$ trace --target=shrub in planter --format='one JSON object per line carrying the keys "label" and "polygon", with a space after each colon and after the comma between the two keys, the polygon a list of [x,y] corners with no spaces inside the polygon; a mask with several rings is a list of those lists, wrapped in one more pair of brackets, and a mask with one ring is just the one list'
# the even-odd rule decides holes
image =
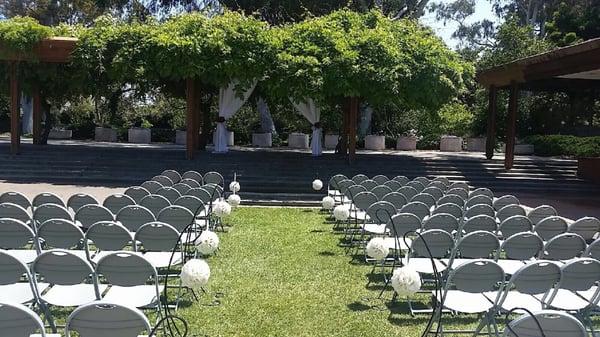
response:
{"label": "shrub in planter", "polygon": [[524,138],[526,142],[534,145],[535,154],[542,156],[564,156],[587,157],[596,157],[600,156],[600,137],[580,137],[565,135],[535,135]]}

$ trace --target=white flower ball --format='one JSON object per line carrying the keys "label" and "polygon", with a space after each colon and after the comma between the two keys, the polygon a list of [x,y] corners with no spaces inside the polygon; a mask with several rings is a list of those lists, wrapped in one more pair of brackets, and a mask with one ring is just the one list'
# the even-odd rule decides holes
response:
{"label": "white flower ball", "polygon": [[217,200],[213,205],[213,214],[214,214],[218,217],[223,217],[229,215],[231,212],[231,205],[225,201],[223,200]]}
{"label": "white flower ball", "polygon": [[240,191],[240,186],[239,182],[235,181],[234,181],[230,183],[229,188],[231,192],[236,193]]}
{"label": "white flower ball", "polygon": [[218,249],[220,240],[217,234],[211,231],[203,231],[198,238],[196,242],[196,249],[203,255],[210,255],[214,253]]}
{"label": "white flower ball", "polygon": [[413,269],[409,267],[405,266],[400,268],[395,269],[391,278],[391,282],[392,286],[398,295],[402,297],[409,297],[413,295],[420,290],[421,286],[421,281],[419,273]]}
{"label": "white flower ball", "polygon": [[344,221],[348,219],[350,215],[350,210],[348,205],[339,205],[334,208],[333,214],[336,220],[340,221]]}
{"label": "white flower ball", "polygon": [[327,196],[322,199],[322,208],[326,210],[330,210],[334,208],[335,202],[334,198],[330,196]]}
{"label": "white flower ball", "polygon": [[390,250],[385,244],[385,238],[377,237],[371,239],[367,244],[366,248],[366,252],[368,256],[378,261],[385,259],[388,255]]}
{"label": "white flower ball", "polygon": [[321,190],[323,187],[323,182],[321,180],[317,179],[315,179],[312,183],[312,188],[317,191]]}
{"label": "white flower ball", "polygon": [[241,199],[239,195],[235,194],[231,194],[227,199],[227,202],[234,208],[240,205],[241,201]]}
{"label": "white flower ball", "polygon": [[180,278],[181,278],[182,285],[192,289],[199,289],[207,284],[210,277],[210,268],[208,264],[203,260],[199,259],[192,259],[185,263],[181,270]]}

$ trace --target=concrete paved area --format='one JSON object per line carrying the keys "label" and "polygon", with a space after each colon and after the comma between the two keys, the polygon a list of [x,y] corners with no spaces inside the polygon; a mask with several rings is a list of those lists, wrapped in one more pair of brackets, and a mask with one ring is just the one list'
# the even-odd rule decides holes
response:
{"label": "concrete paved area", "polygon": [[44,192],[51,192],[59,196],[66,202],[70,196],[76,193],[86,193],[91,195],[101,202],[108,196],[112,194],[124,192],[125,188],[113,187],[84,186],[76,185],[60,185],[44,183],[11,183],[3,181],[0,181],[0,194],[9,191],[17,191],[27,196],[31,200],[38,194]]}

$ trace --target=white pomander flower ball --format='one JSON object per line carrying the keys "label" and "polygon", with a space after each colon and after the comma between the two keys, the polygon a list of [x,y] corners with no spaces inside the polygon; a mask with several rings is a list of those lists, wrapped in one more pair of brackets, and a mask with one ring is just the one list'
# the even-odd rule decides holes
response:
{"label": "white pomander flower ball", "polygon": [[398,295],[402,297],[409,297],[413,295],[420,290],[421,286],[421,281],[419,273],[413,269],[409,267],[405,266],[400,268],[395,269],[393,273],[391,278],[391,282],[392,286]]}
{"label": "white pomander flower ball", "polygon": [[211,231],[203,231],[198,238],[196,242],[196,249],[203,255],[210,255],[214,253],[218,249],[220,240],[217,234]]}
{"label": "white pomander flower ball", "polygon": [[334,198],[330,196],[327,196],[322,199],[322,208],[326,210],[330,210],[334,208],[335,202]]}
{"label": "white pomander flower ball", "polygon": [[200,259],[192,259],[185,263],[181,270],[180,278],[181,278],[182,285],[192,289],[199,289],[207,284],[210,277],[210,267],[204,260]]}
{"label": "white pomander flower ball", "polygon": [[390,250],[385,244],[385,238],[377,237],[371,239],[367,244],[366,248],[366,252],[368,256],[378,261],[385,259],[389,255]]}
{"label": "white pomander flower ball", "polygon": [[218,217],[223,217],[229,215],[231,212],[231,205],[225,201],[223,200],[217,200],[213,205],[213,214],[217,216]]}
{"label": "white pomander flower ball", "polygon": [[234,208],[240,205],[241,201],[241,199],[239,195],[235,194],[231,194],[227,199],[227,202]]}
{"label": "white pomander flower ball", "polygon": [[234,181],[230,183],[229,188],[231,192],[236,193],[240,191],[240,186],[239,182],[235,181]]}
{"label": "white pomander flower ball", "polygon": [[320,179],[316,179],[312,182],[312,186],[313,190],[318,191],[322,189],[323,187],[323,183]]}
{"label": "white pomander flower ball", "polygon": [[334,208],[333,214],[336,220],[340,221],[344,221],[348,219],[350,215],[350,210],[348,206],[346,205],[339,205]]}

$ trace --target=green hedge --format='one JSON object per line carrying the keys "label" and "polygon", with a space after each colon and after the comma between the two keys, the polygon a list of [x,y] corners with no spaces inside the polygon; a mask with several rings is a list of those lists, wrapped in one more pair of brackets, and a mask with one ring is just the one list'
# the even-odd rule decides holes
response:
{"label": "green hedge", "polygon": [[564,156],[587,157],[600,157],[600,137],[580,137],[564,135],[534,135],[526,138],[526,142],[534,145],[536,155],[545,156]]}

